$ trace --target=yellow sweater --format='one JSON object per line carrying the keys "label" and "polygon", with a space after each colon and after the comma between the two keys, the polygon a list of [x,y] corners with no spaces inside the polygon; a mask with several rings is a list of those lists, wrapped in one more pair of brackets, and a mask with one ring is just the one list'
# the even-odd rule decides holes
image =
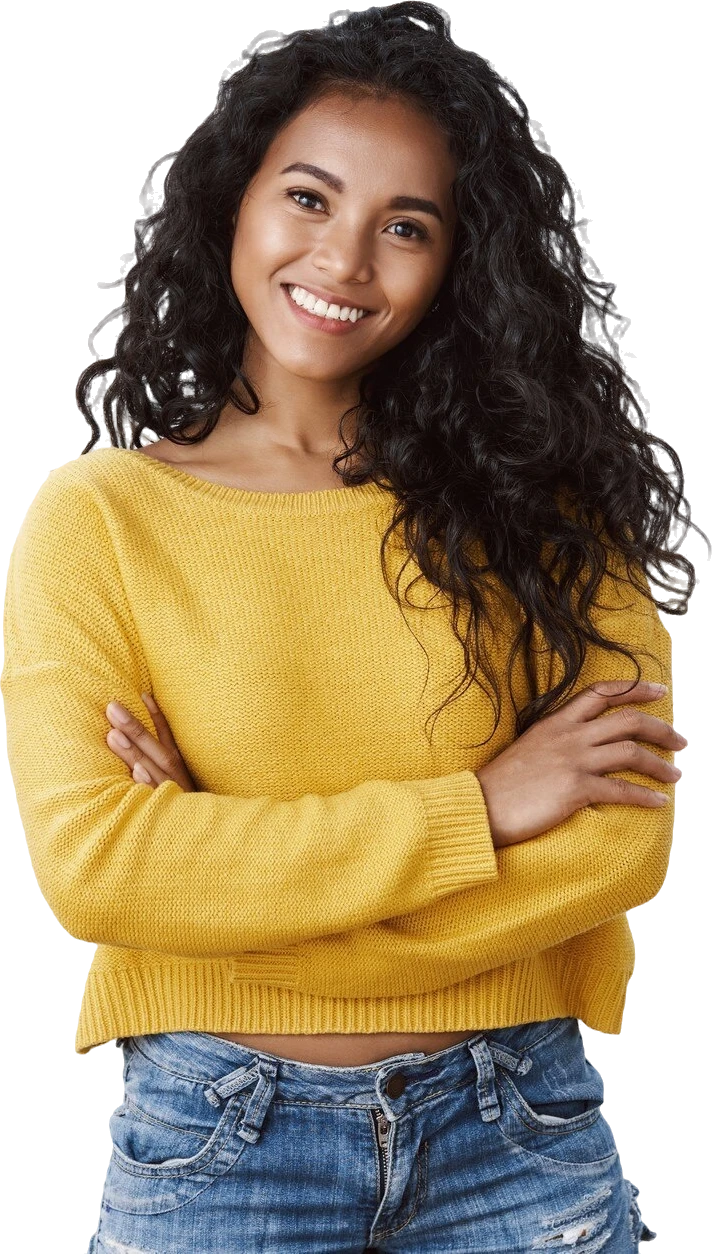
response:
{"label": "yellow sweater", "polygon": [[[452,690],[464,663],[445,598],[421,577],[402,613],[383,580],[378,549],[394,498],[376,485],[291,493],[257,492],[217,485],[127,449],[98,448],[51,471],[29,506],[12,550],[5,598],[3,691],[10,767],[34,871],[47,904],[70,935],[96,945],[79,1014],[75,1048],[81,1054],[117,1036],[184,1030],[314,1034],[468,1030],[571,1015],[604,1032],[618,1033],[635,951],[625,912],[655,896],[665,879],[673,829],[673,786],[630,771],[618,774],[670,794],[668,806],[590,805],[535,839],[500,850],[493,849],[485,802],[474,771],[512,742],[515,714],[502,671],[518,618],[503,611],[489,653],[502,676],[502,717],[494,737],[492,704],[476,682],[425,729],[426,718]],[[107,702],[120,701],[156,735],[140,692],[153,691],[199,791],[187,794],[171,779],[155,788],[138,783],[105,743]],[[655,607],[633,588],[608,578],[597,598],[610,609],[597,617],[602,633],[653,654],[642,658],[643,677],[671,683],[671,641]],[[590,649],[577,689],[599,678],[634,677],[633,666],[618,654]],[[535,656],[545,691],[560,673],[549,650]],[[666,697],[639,707],[672,722],[672,687]],[[523,665],[514,674],[517,699],[526,692]],[[389,546],[392,577],[405,558]],[[402,591],[418,569],[410,563],[400,584]],[[674,754],[648,744],[669,762]]]}

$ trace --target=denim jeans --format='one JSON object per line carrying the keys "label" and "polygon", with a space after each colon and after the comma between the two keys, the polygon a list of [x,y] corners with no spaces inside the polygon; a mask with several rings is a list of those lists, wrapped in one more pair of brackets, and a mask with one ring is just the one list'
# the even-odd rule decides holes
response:
{"label": "denim jeans", "polygon": [[199,1032],[186,1031],[119,1038],[124,1058],[124,1099],[108,1120],[113,1145],[97,1225],[86,1254],[362,1254],[366,1249],[403,1254],[506,1254],[574,1248],[582,1254],[628,1254],[656,1235],[641,1220],[636,1186],[624,1177],[612,1132],[601,1111],[604,1082],[585,1055],[578,1019],[569,1017],[474,1032],[468,1040],[436,1053],[404,1052],[372,1064],[344,1067],[300,1063]]}

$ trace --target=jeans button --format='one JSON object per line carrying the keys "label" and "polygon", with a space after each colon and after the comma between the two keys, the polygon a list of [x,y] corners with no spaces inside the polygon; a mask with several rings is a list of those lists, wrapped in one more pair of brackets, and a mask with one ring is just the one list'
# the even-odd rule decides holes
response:
{"label": "jeans button", "polygon": [[385,1086],[385,1090],[389,1097],[396,1098],[402,1094],[406,1085],[405,1077],[400,1073],[396,1073],[388,1079]]}

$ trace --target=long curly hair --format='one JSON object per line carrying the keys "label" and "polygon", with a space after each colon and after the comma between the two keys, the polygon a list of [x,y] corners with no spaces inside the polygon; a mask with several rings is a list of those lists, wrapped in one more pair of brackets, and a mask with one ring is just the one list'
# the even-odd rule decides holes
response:
{"label": "long curly hair", "polygon": [[[138,448],[145,428],[178,444],[200,443],[213,430],[226,403],[256,415],[260,401],[241,367],[248,322],[229,278],[233,215],[275,135],[293,114],[333,88],[380,99],[396,95],[426,110],[446,135],[459,167],[452,191],[458,218],[451,259],[435,309],[362,375],[358,402],[341,416],[339,431],[345,449],[332,464],[347,487],[371,480],[393,493],[395,512],[381,543],[381,563],[385,575],[385,545],[397,526],[422,576],[452,599],[452,626],[464,652],[464,677],[436,714],[483,670],[498,724],[501,706],[498,679],[478,641],[494,585],[514,599],[519,624],[509,657],[508,687],[516,654],[523,654],[530,699],[516,713],[517,736],[567,696],[580,673],[587,643],[619,652],[641,667],[629,648],[598,633],[588,611],[614,551],[630,579],[661,611],[683,615],[696,580],[693,563],[666,545],[673,520],[706,536],[691,520],[680,460],[671,445],[647,432],[639,388],[627,375],[607,319],[624,322],[612,299],[616,286],[605,282],[578,240],[573,190],[518,93],[485,59],[451,40],[449,16],[432,3],[409,2],[331,14],[327,27],[259,37],[221,80],[215,108],[181,147],[166,175],[162,207],[135,223],[135,262],[125,275],[124,323],[112,357],[97,360],[80,374],[75,400],[94,433],[83,454],[100,438],[87,398],[95,377],[117,372],[99,397],[112,445]],[[538,693],[530,651],[540,636],[563,662],[563,677],[549,692]],[[654,599],[642,575],[679,598],[670,604]],[[653,457],[656,444],[669,456],[674,470],[667,475]],[[684,590],[669,581],[664,564],[683,572]],[[354,443],[343,440],[344,421],[355,416]],[[232,386],[238,379],[250,401],[243,401]],[[339,464],[356,456],[359,469]]]}

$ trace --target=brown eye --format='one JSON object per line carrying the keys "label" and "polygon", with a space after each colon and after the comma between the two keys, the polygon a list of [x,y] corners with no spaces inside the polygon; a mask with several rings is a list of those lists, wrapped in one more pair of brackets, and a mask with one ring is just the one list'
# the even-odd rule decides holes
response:
{"label": "brown eye", "polygon": [[[409,220],[403,220],[391,225],[396,226],[406,226],[412,228],[416,233],[416,237],[422,239],[427,239],[427,232],[418,224]],[[412,236],[400,236],[397,238],[402,238],[409,240],[413,238]]]}
{"label": "brown eye", "polygon": [[[416,233],[408,236],[400,235],[395,236],[408,242],[416,238],[427,241],[428,233],[421,225],[411,220],[405,219],[390,225],[393,226],[406,226]],[[295,204],[299,203],[297,198],[305,197],[320,204],[324,203],[318,195],[306,189],[290,189],[284,195],[291,200]],[[307,209],[312,207],[305,205],[298,206]]]}
{"label": "brown eye", "polygon": [[[303,189],[299,189],[294,191],[290,191],[285,194],[290,198],[299,197],[307,197],[320,203],[323,203],[316,194]],[[309,206],[300,206],[304,208]],[[295,199],[293,202],[297,203]]]}

